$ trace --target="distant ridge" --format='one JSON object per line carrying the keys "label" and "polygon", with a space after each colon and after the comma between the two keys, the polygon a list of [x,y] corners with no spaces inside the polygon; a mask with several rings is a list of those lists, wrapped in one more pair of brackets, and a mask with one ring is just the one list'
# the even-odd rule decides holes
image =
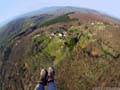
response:
{"label": "distant ridge", "polygon": [[67,6],[50,6],[52,7],[47,7],[39,9],[34,11],[28,12],[24,14],[22,14],[13,18],[6,21],[0,23],[0,27],[1,27],[13,20],[19,18],[23,18],[35,16],[42,14],[55,14],[55,11],[57,14],[57,11],[60,11],[60,13],[77,12],[93,12],[98,13],[102,15],[105,15],[118,21],[120,21],[120,19],[117,18],[109,15],[105,13],[99,12],[99,11],[86,8],[79,7]]}

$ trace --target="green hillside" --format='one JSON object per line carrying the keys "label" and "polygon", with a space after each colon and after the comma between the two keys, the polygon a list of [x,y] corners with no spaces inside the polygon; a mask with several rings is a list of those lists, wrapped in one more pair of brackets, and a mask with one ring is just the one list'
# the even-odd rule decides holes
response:
{"label": "green hillside", "polygon": [[[24,18],[15,20],[9,23],[5,26],[0,34],[0,90],[32,90],[35,88],[36,82],[39,78],[40,69],[43,67],[47,68],[47,67],[51,66],[55,67],[56,75],[55,79],[57,86],[57,90],[91,90],[96,87],[120,87],[120,47],[120,24],[119,20],[115,20],[115,19],[101,14],[96,12],[90,11],[84,11],[79,11],[71,12],[63,14],[59,13],[59,15],[43,14]],[[97,18],[96,16],[97,13]]]}

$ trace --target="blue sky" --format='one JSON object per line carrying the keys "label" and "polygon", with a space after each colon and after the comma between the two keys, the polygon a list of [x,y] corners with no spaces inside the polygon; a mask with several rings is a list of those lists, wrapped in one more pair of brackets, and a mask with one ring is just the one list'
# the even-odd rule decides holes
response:
{"label": "blue sky", "polygon": [[103,12],[112,16],[116,17],[120,19],[120,0],[0,0],[0,23],[3,22],[7,21],[15,17],[28,12],[40,9],[41,8],[55,6],[73,6],[86,8],[95,9],[95,10]]}

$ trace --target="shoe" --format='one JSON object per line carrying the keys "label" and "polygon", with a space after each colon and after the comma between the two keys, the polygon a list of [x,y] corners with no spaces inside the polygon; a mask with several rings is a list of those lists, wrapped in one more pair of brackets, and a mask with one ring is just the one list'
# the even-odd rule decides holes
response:
{"label": "shoe", "polygon": [[48,70],[48,82],[54,81],[55,72],[53,67],[49,67]]}
{"label": "shoe", "polygon": [[41,69],[40,76],[40,78],[39,83],[45,85],[47,85],[47,81],[49,81],[47,79],[48,73],[46,69]]}

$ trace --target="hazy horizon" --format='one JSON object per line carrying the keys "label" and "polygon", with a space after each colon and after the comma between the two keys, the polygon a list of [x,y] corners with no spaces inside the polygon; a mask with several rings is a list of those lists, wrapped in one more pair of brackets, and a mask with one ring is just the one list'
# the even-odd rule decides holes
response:
{"label": "hazy horizon", "polygon": [[14,19],[14,18],[27,13],[48,7],[59,6],[70,6],[84,8],[92,9],[98,11],[109,15],[116,18],[120,19],[120,9],[119,11],[120,6],[119,5],[120,1],[116,0],[112,1],[106,0],[107,1],[100,0],[102,1],[92,0],[94,1],[88,0],[70,0],[72,1],[65,0],[67,1],[63,0],[56,0],[58,1],[54,0],[53,1],[47,0],[46,1],[36,0],[37,1],[31,0],[32,1],[28,0],[24,1],[24,0],[19,1],[17,0],[2,0],[4,1],[0,1],[0,24],[3,24],[8,21]]}

